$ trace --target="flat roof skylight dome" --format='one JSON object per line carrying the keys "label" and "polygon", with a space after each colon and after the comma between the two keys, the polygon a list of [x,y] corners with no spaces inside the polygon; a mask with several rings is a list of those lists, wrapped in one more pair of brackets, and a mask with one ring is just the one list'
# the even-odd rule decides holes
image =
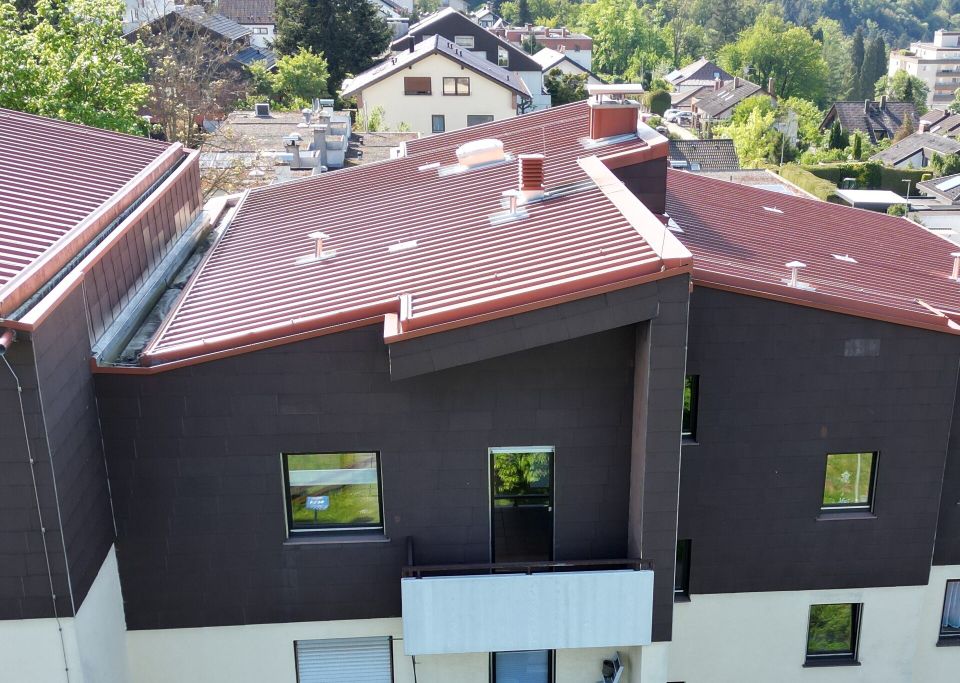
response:
{"label": "flat roof skylight dome", "polygon": [[502,141],[495,139],[489,138],[468,142],[457,148],[456,155],[460,166],[467,168],[473,168],[481,165],[499,162],[505,160],[505,155]]}

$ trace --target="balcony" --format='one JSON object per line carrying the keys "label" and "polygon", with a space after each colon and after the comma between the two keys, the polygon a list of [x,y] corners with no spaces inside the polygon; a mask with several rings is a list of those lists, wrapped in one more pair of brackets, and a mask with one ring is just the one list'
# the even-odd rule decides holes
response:
{"label": "balcony", "polygon": [[406,655],[418,655],[643,645],[651,643],[653,572],[652,562],[643,560],[599,560],[587,561],[414,566],[404,568],[401,583],[404,648]]}

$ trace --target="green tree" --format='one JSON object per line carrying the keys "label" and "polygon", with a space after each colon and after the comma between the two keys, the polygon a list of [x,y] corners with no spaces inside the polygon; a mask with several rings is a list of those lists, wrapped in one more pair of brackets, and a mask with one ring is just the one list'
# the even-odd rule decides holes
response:
{"label": "green tree", "polygon": [[799,149],[805,149],[812,145],[817,144],[821,137],[819,126],[823,118],[823,113],[814,102],[800,98],[790,97],[778,101],[777,112],[778,120],[786,122],[792,119],[796,120],[798,143]]}
{"label": "green tree", "polygon": [[852,144],[852,156],[855,161],[859,161],[862,156],[863,137],[859,131],[854,134]]}
{"label": "green tree", "polygon": [[148,88],[142,81],[146,65],[143,46],[123,38],[121,21],[124,5],[120,0],[38,0],[32,12],[19,12],[10,0],[0,0],[0,106],[27,112],[129,133],[144,133],[146,125],[139,113],[147,97]]}
{"label": "green tree", "polygon": [[912,117],[908,116],[904,118],[903,122],[896,132],[893,138],[893,142],[898,142],[911,135],[915,132]]}
{"label": "green tree", "polygon": [[735,148],[742,165],[746,168],[757,167],[778,158],[780,136],[774,127],[776,123],[776,115],[774,111],[763,113],[758,109],[754,109],[742,123],[732,121],[728,124],[717,127],[714,132],[716,137],[728,137],[733,139]]}
{"label": "green tree", "polygon": [[881,76],[875,84],[875,96],[878,100],[882,96],[886,96],[894,101],[913,102],[921,115],[927,111],[926,101],[929,90],[927,84],[915,76],[909,74],[905,71],[899,71],[892,77],[885,75]]}
{"label": "green tree", "polygon": [[[960,113],[960,88],[954,91],[954,99],[947,107],[948,110],[954,113]],[[2,59],[1,55],[0,59]]]}
{"label": "green tree", "polygon": [[517,0],[517,10],[519,23],[523,25],[532,23],[532,17],[528,0]]}
{"label": "green tree", "polygon": [[861,82],[862,90],[860,99],[867,99],[873,97],[875,84],[887,72],[887,53],[883,38],[878,36],[870,42],[866,50],[864,61],[861,71]]}
{"label": "green tree", "polygon": [[832,149],[841,150],[846,149],[849,145],[849,135],[844,131],[842,129],[839,119],[835,119],[830,129],[829,142],[829,148]]}
{"label": "green tree", "polygon": [[769,78],[774,78],[776,93],[779,97],[797,96],[816,101],[823,92],[828,73],[828,67],[822,56],[822,46],[804,29],[790,24],[768,10],[758,18],[753,26],[743,31],[735,43],[725,46],[720,53],[720,64],[732,73],[741,72],[746,66],[751,69],[754,81],[766,87]]}
{"label": "green tree", "polygon": [[853,48],[851,39],[844,34],[840,22],[822,16],[814,25],[814,29],[820,36],[821,54],[827,67],[827,77],[823,94],[825,102],[832,102],[844,99],[850,89],[853,78],[852,66],[850,54]]}
{"label": "green tree", "polygon": [[324,56],[314,54],[308,50],[302,48],[294,55],[281,56],[277,61],[276,70],[269,76],[272,92],[281,103],[293,105],[310,102],[314,97],[325,97],[329,94],[327,90],[327,81],[329,77],[328,66]]}
{"label": "green tree", "polygon": [[583,100],[587,98],[586,84],[587,74],[570,74],[562,72],[559,68],[554,68],[544,77],[544,86],[551,95],[552,104],[555,106]]}
{"label": "green tree", "polygon": [[627,74],[628,67],[645,72],[652,70],[653,65],[668,55],[668,49],[653,18],[651,8],[647,6],[639,7],[634,0],[598,0],[592,3],[583,5],[578,27],[594,39],[593,65],[595,70],[602,73],[620,76]]}
{"label": "green tree", "polygon": [[934,171],[935,175],[938,177],[960,173],[960,155],[954,154],[949,154],[945,156],[935,152],[930,161],[930,166]]}
{"label": "green tree", "polygon": [[863,32],[862,27],[858,26],[853,36],[850,55],[850,61],[851,81],[849,91],[848,98],[855,101],[860,101],[866,99],[863,90],[862,72],[865,56],[865,49]]}
{"label": "green tree", "polygon": [[323,54],[328,64],[329,76],[328,83],[331,90],[339,90],[345,76],[350,73],[359,73],[373,64],[374,60],[386,50],[390,41],[390,31],[376,7],[367,0],[276,0],[276,36],[272,47],[282,55],[295,55],[302,47],[317,55]]}
{"label": "green tree", "polygon": [[669,92],[665,90],[659,89],[646,93],[645,102],[650,112],[662,116],[671,104],[671,97]]}
{"label": "green tree", "polygon": [[908,206],[905,204],[895,204],[889,206],[886,212],[887,214],[892,216],[903,217],[907,215],[908,211]]}

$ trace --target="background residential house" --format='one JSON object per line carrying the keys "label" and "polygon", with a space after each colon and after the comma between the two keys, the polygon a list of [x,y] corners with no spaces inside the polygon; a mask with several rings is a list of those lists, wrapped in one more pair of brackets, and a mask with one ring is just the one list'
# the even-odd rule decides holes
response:
{"label": "background residential house", "polygon": [[592,69],[592,55],[593,39],[585,34],[571,31],[565,27],[555,28],[529,25],[521,27],[499,26],[491,28],[492,32],[518,47],[522,47],[524,42],[532,42],[539,46],[565,54],[568,58],[588,71]]}
{"label": "background residential house", "polygon": [[917,132],[895,143],[889,147],[871,156],[870,159],[891,167],[906,168],[923,168],[929,165],[930,161],[934,154],[944,156],[960,153],[960,141],[932,133],[921,133]]}
{"label": "background residential house", "polygon": [[701,125],[716,121],[726,120],[731,117],[736,106],[748,98],[757,95],[764,95],[774,99],[772,83],[768,86],[769,92],[761,86],[739,77],[735,77],[727,82],[715,81],[712,90],[701,90],[692,98],[691,109],[696,116]]}
{"label": "background residential house", "polygon": [[533,110],[550,107],[550,95],[544,90],[542,68],[531,56],[516,46],[491,33],[451,7],[447,7],[426,17],[410,27],[408,35],[394,41],[391,45],[393,52],[409,51],[409,40],[418,43],[435,35],[441,36],[459,47],[511,72],[516,72],[526,85]]}
{"label": "background residential house", "polygon": [[525,84],[518,75],[494,64],[438,35],[434,35],[396,54],[346,82],[340,97],[356,97],[358,106],[368,121],[376,110],[382,110],[382,127],[392,130],[405,126],[424,135],[438,133],[515,116],[519,105],[530,96]]}
{"label": "background residential house", "polygon": [[567,53],[558,51],[550,48],[542,48],[532,55],[534,60],[541,65],[544,77],[553,70],[557,69],[566,74],[581,75],[586,75],[586,83],[597,84],[605,82],[597,76],[591,71],[578,62],[571,59]]}
{"label": "background residential house", "polygon": [[250,44],[256,47],[263,48],[269,48],[275,36],[275,0],[217,0],[216,6],[219,13],[250,30]]}
{"label": "background residential house", "polygon": [[890,101],[885,97],[881,97],[879,101],[849,102],[835,102],[825,115],[820,125],[820,130],[825,131],[832,127],[835,120],[840,122],[841,130],[851,135],[856,132],[864,134],[872,145],[881,140],[893,138],[904,123],[909,119],[915,131],[919,129],[920,121],[914,103]]}
{"label": "background residential house", "polygon": [[929,87],[927,105],[931,107],[944,106],[953,101],[955,92],[960,86],[960,31],[935,30],[933,42],[916,42],[911,44],[909,50],[890,50],[888,66],[888,75],[892,76],[898,71],[903,71],[922,80]]}

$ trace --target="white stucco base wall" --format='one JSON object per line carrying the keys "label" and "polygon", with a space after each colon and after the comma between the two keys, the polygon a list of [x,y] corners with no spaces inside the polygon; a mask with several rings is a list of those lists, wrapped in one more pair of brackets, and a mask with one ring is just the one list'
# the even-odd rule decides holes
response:
{"label": "white stucco base wall", "polygon": [[[434,655],[418,655],[415,659],[403,653],[402,619],[397,618],[199,628],[132,631],[127,633],[131,683],[208,683],[212,681],[229,681],[233,683],[296,683],[294,641],[315,639],[384,636],[393,636],[394,683],[489,683],[489,653]],[[666,643],[641,647],[565,649],[556,651],[556,683],[592,683],[600,679],[602,662],[619,650],[627,667],[626,683],[666,683]],[[641,675],[641,666],[645,667],[649,675]]]}
{"label": "white stucco base wall", "polygon": [[[946,578],[960,578],[960,566],[932,568],[929,586],[807,591],[693,595],[690,602],[675,605],[673,639],[669,649],[668,680],[689,683],[791,683],[950,683],[960,680],[960,647],[936,647]],[[810,604],[843,602],[863,603],[858,666],[804,668],[808,616]]]}
{"label": "white stucco base wall", "polygon": [[111,548],[76,616],[62,618],[58,621],[53,618],[0,621],[0,681],[40,683],[122,683],[127,680],[125,640],[125,625],[115,551]]}

